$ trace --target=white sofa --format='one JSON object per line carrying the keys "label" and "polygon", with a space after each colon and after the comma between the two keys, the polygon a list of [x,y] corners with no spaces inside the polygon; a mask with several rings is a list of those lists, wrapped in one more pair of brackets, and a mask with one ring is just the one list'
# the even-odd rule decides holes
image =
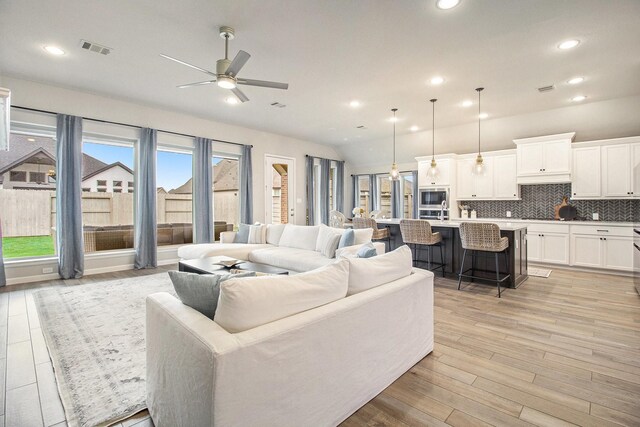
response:
{"label": "white sofa", "polygon": [[378,394],[434,349],[433,273],[413,268],[410,275],[315,308],[234,334],[228,332],[216,323],[167,293],[152,294],[147,299],[147,404],[156,427],[275,426],[330,426],[337,425]]}
{"label": "white sofa", "polygon": [[[222,232],[220,243],[184,245],[178,249],[178,256],[182,259],[195,259],[222,255],[242,260],[279,267],[295,273],[309,271],[334,262],[336,258],[328,258],[315,250],[319,232],[320,226],[301,226],[289,224],[284,225],[267,225],[266,243],[261,244],[233,243],[236,232]],[[358,247],[365,243],[370,242],[373,230],[357,230],[356,245]],[[383,254],[385,250],[385,243],[373,242],[377,254]],[[287,233],[296,236],[296,239],[281,242],[281,237]],[[344,229],[332,229],[337,233],[344,233]]]}

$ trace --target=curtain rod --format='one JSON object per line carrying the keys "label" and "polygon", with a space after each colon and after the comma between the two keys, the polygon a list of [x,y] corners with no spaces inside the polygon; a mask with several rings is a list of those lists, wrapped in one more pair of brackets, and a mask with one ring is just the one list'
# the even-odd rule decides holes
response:
{"label": "curtain rod", "polygon": [[[82,117],[83,120],[87,120],[102,123],[111,124],[133,128],[142,129],[142,126],[135,125],[124,123],[106,120],[98,119],[87,117]],[[58,114],[58,113],[50,111],[39,109],[14,105],[11,105],[12,108],[20,109],[22,110],[40,113],[49,114]],[[155,129],[159,132],[179,136],[195,138],[197,136],[177,132],[158,129]],[[247,145],[240,143],[216,139],[212,139],[212,141],[229,144],[241,146]]]}
{"label": "curtain rod", "polygon": [[[384,172],[382,173],[369,173],[355,174],[351,174],[352,177],[366,176],[373,175],[388,175],[388,172]],[[415,170],[406,170],[402,171],[399,171],[399,173],[407,173],[417,171]]]}
{"label": "curtain rod", "polygon": [[[344,160],[330,159],[326,159],[328,160],[336,162],[345,162]],[[306,155],[304,156],[307,157],[311,157],[315,158],[322,159],[321,157]]]}

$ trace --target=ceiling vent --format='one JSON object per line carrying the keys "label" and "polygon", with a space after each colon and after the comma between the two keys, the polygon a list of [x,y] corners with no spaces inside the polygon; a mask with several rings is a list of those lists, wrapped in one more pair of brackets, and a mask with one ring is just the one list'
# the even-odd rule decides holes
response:
{"label": "ceiling vent", "polygon": [[366,130],[367,128],[363,125],[359,125],[361,126],[357,126],[357,129]]}
{"label": "ceiling vent", "polygon": [[282,104],[278,102],[274,102],[269,105],[279,108],[284,108],[287,106],[284,104]]}
{"label": "ceiling vent", "polygon": [[549,86],[540,87],[536,89],[541,93],[547,92],[551,91],[555,89],[555,86],[553,85],[547,85]]}
{"label": "ceiling vent", "polygon": [[95,53],[99,53],[103,55],[107,55],[111,53],[112,49],[112,48],[107,47],[94,43],[85,40],[81,40],[81,48]]}

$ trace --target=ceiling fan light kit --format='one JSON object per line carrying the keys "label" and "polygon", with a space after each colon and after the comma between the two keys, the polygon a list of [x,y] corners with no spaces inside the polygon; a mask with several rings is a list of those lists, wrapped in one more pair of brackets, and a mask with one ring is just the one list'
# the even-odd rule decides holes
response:
{"label": "ceiling fan light kit", "polygon": [[250,99],[236,86],[244,85],[288,90],[288,83],[283,83],[250,79],[238,78],[237,75],[249,59],[251,55],[244,51],[240,50],[236,55],[233,60],[229,60],[228,55],[228,41],[235,39],[235,33],[233,28],[226,26],[219,27],[219,36],[225,40],[225,57],[216,61],[216,73],[164,54],[159,54],[162,57],[215,77],[216,79],[176,86],[181,89],[187,88],[215,83],[221,88],[231,90],[240,102],[246,102]]}
{"label": "ceiling fan light kit", "polygon": [[485,88],[480,87],[475,89],[478,93],[478,154],[472,170],[473,174],[478,175],[482,175],[485,171],[485,167],[481,153],[481,93]]}

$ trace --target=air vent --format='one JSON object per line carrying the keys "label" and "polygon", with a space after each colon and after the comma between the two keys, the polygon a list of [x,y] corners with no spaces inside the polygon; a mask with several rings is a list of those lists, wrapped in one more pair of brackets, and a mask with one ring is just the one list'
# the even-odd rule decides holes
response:
{"label": "air vent", "polygon": [[555,86],[553,85],[547,85],[549,86],[539,87],[537,90],[541,93],[547,92],[551,91],[555,89]]}
{"label": "air vent", "polygon": [[284,108],[287,106],[284,104],[282,104],[278,102],[274,102],[269,105],[279,108]]}
{"label": "air vent", "polygon": [[85,40],[81,40],[81,47],[86,50],[104,55],[107,55],[111,53],[112,49],[112,48],[107,47],[94,43]]}
{"label": "air vent", "polygon": [[359,125],[361,126],[357,126],[357,129],[366,130],[367,128],[363,125]]}

